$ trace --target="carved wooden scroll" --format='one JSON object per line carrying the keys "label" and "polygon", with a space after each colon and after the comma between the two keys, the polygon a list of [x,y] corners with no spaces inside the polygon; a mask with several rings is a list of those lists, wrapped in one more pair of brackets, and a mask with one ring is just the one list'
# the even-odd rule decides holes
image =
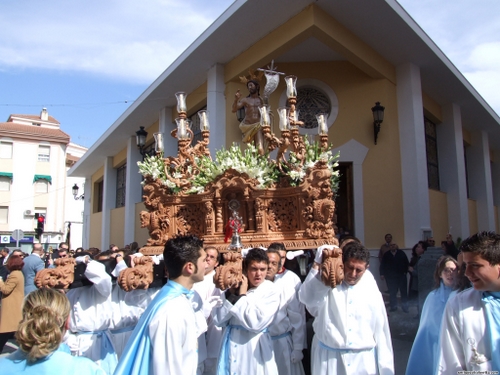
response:
{"label": "carved wooden scroll", "polygon": [[242,257],[240,253],[235,251],[231,251],[223,254],[224,264],[223,264],[216,268],[216,272],[214,276],[214,280],[215,286],[221,290],[225,290],[233,286],[239,285],[242,280]]}
{"label": "carved wooden scroll", "polygon": [[334,288],[343,281],[344,277],[344,268],[342,258],[342,250],[339,248],[334,248],[332,249],[327,249],[323,250],[323,259],[321,267],[321,277],[324,284],[329,287]]}
{"label": "carved wooden scroll", "polygon": [[36,275],[34,280],[35,284],[38,288],[55,288],[64,289],[68,288],[70,284],[74,282],[74,270],[76,263],[75,259],[71,258],[59,258],[54,261],[56,268],[49,268],[40,270]]}
{"label": "carved wooden scroll", "polygon": [[128,268],[121,271],[118,279],[118,283],[122,289],[128,292],[129,291],[137,289],[148,289],[154,278],[153,267],[153,263],[152,259],[148,256],[143,256],[141,257],[135,258],[134,263],[135,261],[134,267]]}

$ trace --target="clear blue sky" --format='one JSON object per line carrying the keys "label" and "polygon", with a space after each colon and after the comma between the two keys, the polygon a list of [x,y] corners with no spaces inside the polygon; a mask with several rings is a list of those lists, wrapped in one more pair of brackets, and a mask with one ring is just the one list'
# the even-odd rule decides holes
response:
{"label": "clear blue sky", "polygon": [[[1,0],[0,5],[0,110],[0,121],[6,121],[10,114],[37,114],[46,106],[50,114],[61,122],[61,128],[69,134],[73,142],[90,147],[123,112],[233,1],[229,0],[150,0],[142,2],[135,0],[89,0],[83,1],[49,0],[42,2],[35,0]],[[466,77],[497,113],[500,113],[500,97],[498,88],[500,84],[500,0],[399,0],[401,4]]]}

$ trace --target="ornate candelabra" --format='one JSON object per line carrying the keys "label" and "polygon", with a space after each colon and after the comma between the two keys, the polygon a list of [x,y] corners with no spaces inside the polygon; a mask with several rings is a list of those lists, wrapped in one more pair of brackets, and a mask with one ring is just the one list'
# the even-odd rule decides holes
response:
{"label": "ornate candelabra", "polygon": [[[176,92],[178,117],[175,119],[177,126],[170,134],[178,140],[178,153],[177,157],[168,157],[164,159],[165,175],[169,181],[182,190],[190,189],[191,185],[190,179],[197,173],[197,166],[196,157],[206,156],[210,158],[210,152],[208,148],[209,143],[210,129],[208,118],[208,111],[204,110],[198,112],[200,120],[200,127],[202,138],[193,148],[192,143],[194,134],[190,127],[190,122],[187,118],[186,95],[184,92]],[[155,148],[158,152],[160,140],[161,140],[161,149],[163,149],[163,138],[158,139],[155,135],[156,143]]]}

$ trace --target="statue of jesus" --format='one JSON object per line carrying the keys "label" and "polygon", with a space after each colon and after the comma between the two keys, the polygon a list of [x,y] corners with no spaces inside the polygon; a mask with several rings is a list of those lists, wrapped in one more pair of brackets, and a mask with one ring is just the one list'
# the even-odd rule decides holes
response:
{"label": "statue of jesus", "polygon": [[241,98],[240,90],[237,90],[232,107],[232,112],[234,113],[239,109],[243,107],[245,108],[245,116],[239,126],[239,127],[242,132],[242,142],[249,143],[253,141],[260,155],[264,155],[265,152],[264,147],[264,140],[261,129],[260,122],[260,112],[259,108],[264,104],[259,92],[260,88],[260,84],[255,80],[249,80],[247,83],[247,87],[249,94],[247,97]]}

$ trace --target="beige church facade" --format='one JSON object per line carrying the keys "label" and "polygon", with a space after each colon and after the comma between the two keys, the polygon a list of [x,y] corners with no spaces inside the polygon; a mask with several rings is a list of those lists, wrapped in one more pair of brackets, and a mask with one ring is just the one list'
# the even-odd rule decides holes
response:
{"label": "beige church facade", "polygon": [[[105,132],[69,172],[69,176],[85,177],[84,247],[107,248],[111,242],[121,247],[136,240],[141,246],[147,242],[148,232],[140,226],[139,212],[143,210],[141,179],[137,164],[143,158],[136,144],[136,132],[141,125],[148,133],[145,152],[154,148],[153,133],[164,133],[166,155],[177,155],[177,142],[169,133],[174,129],[177,115],[175,93],[181,91],[187,93],[187,113],[196,128],[197,111],[207,109],[209,113],[211,153],[241,141],[238,117],[231,109],[237,89],[246,96],[247,88],[240,78],[259,68],[266,68],[273,61],[279,72],[297,76],[299,108],[304,118],[311,119],[318,108],[328,114],[328,137],[335,151],[340,151],[341,184],[337,200],[337,225],[350,231],[372,249],[379,247],[386,233],[391,233],[400,247],[410,247],[431,234],[439,242],[450,230],[454,238],[464,238],[480,230],[499,230],[500,180],[500,118],[396,1],[385,0],[331,1],[252,0],[234,2]],[[273,111],[286,104],[286,86],[283,78],[268,99]],[[378,102],[385,107],[384,118],[375,144],[372,108]],[[310,121],[301,132],[313,140],[317,138],[315,123]],[[261,94],[266,83],[261,79]]]}

